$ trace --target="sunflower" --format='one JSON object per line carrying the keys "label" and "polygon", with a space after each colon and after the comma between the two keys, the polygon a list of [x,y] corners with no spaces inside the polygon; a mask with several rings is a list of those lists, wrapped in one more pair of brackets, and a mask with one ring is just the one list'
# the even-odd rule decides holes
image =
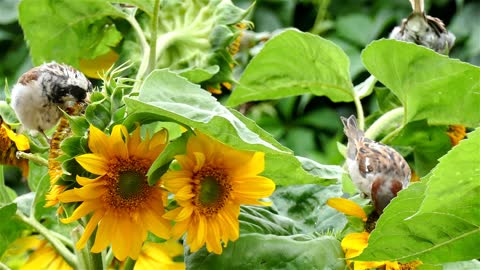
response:
{"label": "sunflower", "polygon": [[175,270],[182,270],[186,268],[185,262],[177,262],[173,260],[174,257],[183,255],[183,246],[176,241],[172,240],[167,241],[162,243],[157,243],[149,242],[145,243],[142,249],[138,259],[135,264],[134,270],[164,269]]}
{"label": "sunflower", "polygon": [[172,233],[173,237],[179,238],[187,231],[187,236],[186,240],[192,252],[198,251],[205,243],[208,251],[221,254],[222,250],[221,241],[226,246],[229,240],[234,242],[239,236],[239,223],[238,218],[241,204],[260,205],[270,205],[258,199],[270,196],[276,187],[272,180],[257,175],[264,171],[264,153],[243,151],[236,150],[217,141],[199,132],[196,136],[191,136],[188,142],[185,155],[179,155],[175,158],[182,169],[169,171],[161,178],[166,189],[175,195],[174,199],[178,202],[179,207],[166,213],[163,217],[176,221]]}
{"label": "sunflower", "polygon": [[139,126],[130,136],[125,126],[117,125],[113,129],[110,137],[105,134],[95,127],[91,125],[88,146],[92,153],[85,154],[75,157],[76,161],[87,171],[99,176],[93,179],[77,176],[77,182],[83,187],[67,190],[58,196],[59,201],[64,203],[75,202],[82,202],[76,209],[70,217],[61,220],[65,223],[70,223],[92,213],[84,232],[76,245],[77,249],[83,249],[98,224],[95,240],[91,252],[99,253],[111,243],[113,252],[117,259],[124,260],[128,256],[136,260],[149,231],[162,238],[170,238],[170,222],[162,217],[164,213],[164,202],[166,194],[159,186],[160,182],[152,186],[148,184],[146,174],[152,163],[165,147],[167,140],[167,133],[163,130],[156,133],[150,139],[147,133],[147,138],[142,141]]}

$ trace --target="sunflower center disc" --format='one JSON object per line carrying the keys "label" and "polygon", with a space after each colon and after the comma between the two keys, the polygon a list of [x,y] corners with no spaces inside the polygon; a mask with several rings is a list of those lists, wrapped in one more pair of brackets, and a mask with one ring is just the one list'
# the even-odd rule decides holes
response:
{"label": "sunflower center disc", "polygon": [[121,173],[119,177],[118,187],[119,195],[124,199],[129,199],[135,197],[139,194],[140,194],[145,183],[145,179],[144,175],[134,171],[128,171]]}
{"label": "sunflower center disc", "polygon": [[222,189],[216,178],[212,176],[207,176],[202,179],[202,180],[200,188],[199,200],[202,205],[211,205],[216,203],[221,197],[223,193]]}

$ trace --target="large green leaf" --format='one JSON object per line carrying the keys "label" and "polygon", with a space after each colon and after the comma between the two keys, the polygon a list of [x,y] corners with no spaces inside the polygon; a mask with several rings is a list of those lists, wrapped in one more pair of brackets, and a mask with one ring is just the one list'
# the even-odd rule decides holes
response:
{"label": "large green leaf", "polygon": [[278,184],[282,185],[306,183],[318,183],[325,184],[334,182],[328,174],[324,179],[321,175],[310,174],[303,169],[299,160],[293,155],[289,149],[281,145],[269,134],[256,125],[253,121],[233,110],[227,109],[218,102],[212,96],[197,85],[190,83],[186,79],[166,70],[158,70],[150,74],[141,88],[138,100],[129,98],[124,99],[132,116],[128,121],[147,118],[174,121],[197,129],[210,136],[239,149],[265,152],[266,167],[263,175],[272,179]]}
{"label": "large green leaf", "polygon": [[105,54],[118,44],[122,37],[120,33],[116,28],[111,18],[124,17],[125,15],[117,9],[108,0],[82,0],[70,1],[64,0],[60,1],[40,0],[24,0],[20,2],[19,11],[19,19],[23,29],[26,39],[30,45],[31,55],[35,64],[40,64],[46,61],[55,60],[59,62],[64,62],[78,67],[79,59],[92,59],[97,56]]}
{"label": "large green leaf", "polygon": [[273,235],[251,234],[241,235],[237,241],[230,243],[220,256],[213,253],[207,253],[205,247],[199,251],[186,256],[186,261],[187,269],[193,269],[197,270],[208,269],[254,269],[258,270],[275,269],[344,269],[345,265],[343,259],[344,255],[340,247],[340,242],[333,237],[329,236],[315,237],[308,235],[280,236]]}
{"label": "large green leaf", "polygon": [[480,103],[480,68],[439,54],[429,49],[411,43],[407,43],[394,40],[380,40],[370,44],[362,53],[362,59],[368,71],[397,95],[405,108],[405,117],[408,122],[416,120],[427,119],[430,124],[460,124],[473,127],[480,126],[480,115],[477,110]]}
{"label": "large green leaf", "polygon": [[13,242],[16,238],[20,236],[21,231],[26,227],[14,217],[17,209],[17,206],[14,202],[9,204],[0,206],[0,215],[2,219],[2,222],[0,222],[0,257],[5,251],[8,247],[9,244]]}
{"label": "large green leaf", "polygon": [[427,263],[442,263],[480,258],[480,251],[478,247],[480,243],[480,184],[479,173],[480,153],[479,149],[480,129],[477,130],[469,134],[469,138],[463,141],[446,155],[440,159],[439,163],[428,176],[428,180],[411,186],[407,190],[400,192],[398,197],[386,208],[369,240],[369,245],[359,259],[372,260],[392,260],[407,261],[419,259]]}
{"label": "large green leaf", "polygon": [[269,40],[258,55],[254,57],[245,70],[237,86],[228,101],[228,105],[237,105],[250,101],[276,99],[284,97],[309,93],[319,96],[327,96],[333,101],[353,101],[353,86],[350,80],[349,67],[349,61],[347,55],[335,44],[318,36],[293,30],[288,30]]}
{"label": "large green leaf", "polygon": [[298,227],[302,233],[322,232],[338,232],[342,230],[346,224],[347,220],[343,214],[326,205],[327,198],[342,197],[343,193],[340,185],[323,186],[310,184],[311,185],[292,185],[285,187],[278,187],[271,198],[274,203],[273,205],[281,215],[293,220],[296,222],[296,227]]}

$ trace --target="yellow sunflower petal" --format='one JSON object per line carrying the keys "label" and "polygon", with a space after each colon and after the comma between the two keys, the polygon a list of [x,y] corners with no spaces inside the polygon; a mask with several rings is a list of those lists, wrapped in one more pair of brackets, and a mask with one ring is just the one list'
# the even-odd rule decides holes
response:
{"label": "yellow sunflower petal", "polygon": [[128,132],[125,126],[121,125],[115,125],[113,129],[110,138],[111,147],[116,150],[115,151],[115,155],[120,159],[127,159],[129,155],[128,154],[128,148],[124,140],[128,140],[129,139],[128,134]]}
{"label": "yellow sunflower petal", "polygon": [[172,236],[174,239],[178,239],[182,237],[182,236],[188,229],[190,225],[190,220],[188,219],[189,220],[179,221],[181,222],[176,222],[172,229]]}
{"label": "yellow sunflower petal", "polygon": [[175,198],[176,200],[180,200],[182,201],[187,200],[194,197],[196,195],[192,193],[191,187],[187,185],[183,187],[175,193]]}
{"label": "yellow sunflower petal", "polygon": [[84,154],[79,156],[75,157],[75,160],[87,171],[97,175],[103,175],[107,172],[108,168],[107,161],[104,157],[94,154]]}
{"label": "yellow sunflower petal", "polygon": [[101,203],[100,203],[96,201],[85,201],[73,212],[72,216],[67,218],[66,218],[60,220],[64,223],[69,223],[74,221],[84,216],[85,216],[91,212],[99,209],[102,207]]}
{"label": "yellow sunflower petal", "polygon": [[268,197],[272,194],[275,189],[275,183],[271,180],[267,178],[259,176],[255,176],[251,177],[247,177],[236,179],[233,183],[233,188],[235,191],[236,196],[247,199],[256,199]]}
{"label": "yellow sunflower petal", "polygon": [[85,200],[94,199],[99,197],[106,192],[104,185],[106,185],[102,182],[98,183],[97,183],[86,185],[81,188],[75,188],[74,191],[77,196],[83,200]]}
{"label": "yellow sunflower petal", "polygon": [[166,144],[168,141],[168,132],[166,129],[162,129],[154,134],[150,141],[149,150],[154,151],[159,151],[154,149],[160,148],[164,148]]}
{"label": "yellow sunflower petal", "polygon": [[83,200],[78,196],[74,190],[75,189],[70,189],[72,190],[68,190],[58,195],[57,196],[58,200],[62,202],[68,203],[69,202],[75,202]]}
{"label": "yellow sunflower petal", "polygon": [[166,239],[170,238],[170,234],[171,230],[170,222],[157,215],[157,213],[152,211],[154,210],[152,209],[145,212],[142,217],[142,222],[144,222],[144,226],[150,231],[159,237]]}
{"label": "yellow sunflower petal", "polygon": [[9,139],[14,142],[17,148],[17,150],[21,151],[25,151],[30,149],[29,145],[29,141],[27,137],[26,136],[22,134],[18,134],[18,135],[13,131],[4,123],[1,124],[1,125],[4,129]]}
{"label": "yellow sunflower petal", "polygon": [[209,223],[206,241],[207,250],[216,254],[221,254],[222,252],[222,247],[220,242],[219,239],[221,239],[220,228],[218,223],[216,219],[212,218],[207,222]]}
{"label": "yellow sunflower petal", "polygon": [[103,210],[99,210],[94,213],[94,214],[90,219],[88,222],[82,235],[78,242],[76,244],[76,248],[79,249],[83,249],[91,235],[97,226],[98,223],[102,218],[104,214]]}
{"label": "yellow sunflower petal", "polygon": [[[346,236],[342,239],[341,244],[343,250],[349,250],[358,251],[358,254],[354,256],[359,255],[366,247],[368,245],[368,241],[369,233],[367,232],[362,232],[360,233],[351,233]],[[355,257],[353,256],[347,256],[350,257]]]}
{"label": "yellow sunflower petal", "polygon": [[94,244],[91,249],[91,252],[96,253],[98,253],[105,249],[110,243],[110,239],[109,238],[112,225],[113,227],[112,220],[112,216],[109,214],[105,214],[103,218],[102,217],[102,222],[98,224],[98,228],[97,230]]}
{"label": "yellow sunflower petal", "polygon": [[[236,165],[234,168],[233,166],[230,173],[232,177],[249,175],[255,175],[259,174],[263,172],[265,167],[265,163],[264,159],[265,155],[263,152],[245,152],[244,162],[240,161],[237,153],[235,158],[226,159]],[[238,165],[241,164],[241,166]]]}
{"label": "yellow sunflower petal", "polygon": [[91,184],[98,181],[103,177],[101,176],[97,177],[93,179],[80,176],[77,175],[76,179],[77,183],[78,183],[83,186]]}
{"label": "yellow sunflower petal", "polygon": [[341,198],[331,198],[327,200],[327,205],[328,205],[333,208],[340,212],[344,213],[344,214],[357,217],[362,218],[363,221],[367,221],[367,216],[365,212],[359,205],[352,201],[347,199]]}
{"label": "yellow sunflower petal", "polygon": [[109,144],[109,140],[107,135],[105,134],[99,129],[92,125],[90,125],[89,134],[88,145],[90,150],[94,153],[98,154],[106,159],[110,158],[113,149],[111,149],[111,145]]}

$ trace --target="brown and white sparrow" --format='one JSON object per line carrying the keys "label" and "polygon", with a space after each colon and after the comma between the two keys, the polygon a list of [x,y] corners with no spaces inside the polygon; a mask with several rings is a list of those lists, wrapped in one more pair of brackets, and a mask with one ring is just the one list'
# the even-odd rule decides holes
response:
{"label": "brown and white sparrow", "polygon": [[401,25],[394,28],[390,34],[389,38],[403,41],[410,42],[427,47],[439,53],[448,54],[448,53],[454,44],[455,36],[445,28],[444,22],[438,18],[426,15],[424,11],[424,0],[410,0],[413,10],[407,19],[403,19]]}
{"label": "brown and white sparrow", "polygon": [[62,114],[62,110],[66,111],[75,105],[85,102],[90,91],[92,91],[92,84],[81,72],[68,65],[51,62],[32,68],[21,76],[13,88],[11,98],[11,104],[19,119],[23,126],[29,130],[38,131],[42,133],[56,125]]}
{"label": "brown and white sparrow", "polygon": [[341,117],[341,120],[344,126],[344,132],[348,138],[347,151],[347,157],[346,161],[349,173],[352,180],[359,190],[364,193],[367,197],[372,199],[373,204],[378,214],[381,214],[390,201],[396,196],[399,191],[407,187],[409,183],[411,175],[411,171],[406,161],[399,153],[389,146],[376,142],[365,137],[364,132],[358,129],[355,116],[351,115],[348,119]]}

